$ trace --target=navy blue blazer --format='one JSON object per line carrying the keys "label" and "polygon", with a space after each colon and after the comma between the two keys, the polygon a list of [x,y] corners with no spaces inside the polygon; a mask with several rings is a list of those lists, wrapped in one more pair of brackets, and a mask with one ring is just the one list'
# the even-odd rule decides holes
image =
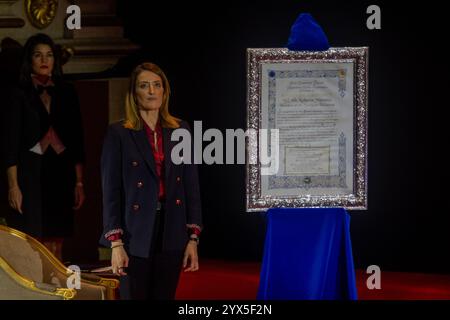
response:
{"label": "navy blue blazer", "polygon": [[[124,128],[122,121],[109,126],[104,142],[101,160],[101,167],[103,198],[103,224],[104,228],[100,243],[106,246],[110,246],[110,242],[105,238],[105,234],[112,230],[122,229],[124,233],[122,237],[128,254],[135,256],[147,258],[149,254],[157,205],[159,189],[159,180],[156,173],[154,157],[144,128],[138,131]],[[165,218],[162,247],[164,251],[184,250],[188,240],[187,224],[196,224],[201,226],[201,206],[197,166],[193,163],[176,165],[171,160],[171,151],[178,142],[172,142],[170,138],[174,129],[163,128],[163,139],[165,174]],[[179,127],[190,130],[188,124],[182,120]]]}

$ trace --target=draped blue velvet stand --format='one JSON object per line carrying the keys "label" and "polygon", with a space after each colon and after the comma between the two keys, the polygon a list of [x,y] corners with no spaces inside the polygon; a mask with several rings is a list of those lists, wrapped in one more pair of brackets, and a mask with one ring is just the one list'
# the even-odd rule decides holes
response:
{"label": "draped blue velvet stand", "polygon": [[267,210],[267,227],[263,259],[257,300],[357,300],[357,293],[350,235],[350,217],[344,208],[278,208]]}

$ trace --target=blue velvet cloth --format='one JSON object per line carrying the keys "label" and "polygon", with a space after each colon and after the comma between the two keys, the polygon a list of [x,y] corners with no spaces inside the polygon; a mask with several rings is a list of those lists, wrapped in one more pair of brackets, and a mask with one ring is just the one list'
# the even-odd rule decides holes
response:
{"label": "blue velvet cloth", "polygon": [[357,300],[357,293],[349,229],[350,223],[350,217],[344,208],[339,208],[285,208],[269,209],[267,215],[267,229],[262,267],[260,277],[260,281],[257,299],[264,300]]}
{"label": "blue velvet cloth", "polygon": [[289,37],[287,46],[289,50],[302,51],[324,51],[329,49],[329,44],[326,36],[324,32],[320,26],[309,13],[301,13],[291,28],[291,33]]}

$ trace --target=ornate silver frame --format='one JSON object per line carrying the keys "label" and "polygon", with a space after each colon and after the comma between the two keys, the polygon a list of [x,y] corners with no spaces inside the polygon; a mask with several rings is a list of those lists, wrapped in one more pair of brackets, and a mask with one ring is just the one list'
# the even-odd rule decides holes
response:
{"label": "ornate silver frame", "polygon": [[250,212],[263,211],[275,207],[341,207],[354,210],[367,210],[367,195],[368,183],[367,179],[368,155],[368,47],[346,47],[342,48],[331,48],[326,51],[291,51],[285,48],[269,48],[261,49],[251,48],[247,49],[247,129],[252,129],[258,132],[261,127],[261,95],[262,63],[272,63],[331,62],[352,61],[354,70],[353,81],[354,85],[353,96],[353,193],[342,195],[329,194],[317,196],[311,196],[306,193],[297,196],[261,195],[261,167],[259,159],[259,139],[251,138],[247,140],[246,145],[247,162],[246,167],[246,210]]}

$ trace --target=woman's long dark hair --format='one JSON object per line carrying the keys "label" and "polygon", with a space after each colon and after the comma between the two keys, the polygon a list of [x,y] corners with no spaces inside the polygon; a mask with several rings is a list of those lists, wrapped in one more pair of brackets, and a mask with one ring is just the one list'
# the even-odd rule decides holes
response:
{"label": "woman's long dark hair", "polygon": [[22,60],[19,78],[20,84],[26,84],[31,82],[32,66],[32,57],[34,50],[37,45],[42,44],[48,45],[51,49],[53,53],[54,59],[54,65],[52,73],[52,77],[53,81],[58,81],[62,76],[62,70],[60,60],[60,53],[59,49],[55,44],[53,40],[47,35],[42,33],[38,33],[30,37],[26,42],[23,49],[22,56]]}

